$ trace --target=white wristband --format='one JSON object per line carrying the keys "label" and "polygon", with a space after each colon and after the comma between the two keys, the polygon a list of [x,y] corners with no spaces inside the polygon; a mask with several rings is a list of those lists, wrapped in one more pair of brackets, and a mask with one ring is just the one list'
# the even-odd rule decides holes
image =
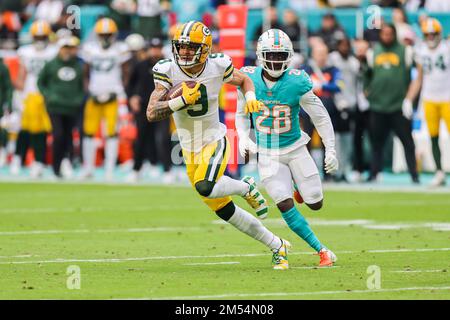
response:
{"label": "white wristband", "polygon": [[254,91],[247,91],[245,94],[245,99],[248,103],[248,101],[256,100],[256,96]]}
{"label": "white wristband", "polygon": [[175,112],[179,110],[185,106],[186,105],[182,96],[179,96],[179,97],[169,100],[168,104],[170,109]]}

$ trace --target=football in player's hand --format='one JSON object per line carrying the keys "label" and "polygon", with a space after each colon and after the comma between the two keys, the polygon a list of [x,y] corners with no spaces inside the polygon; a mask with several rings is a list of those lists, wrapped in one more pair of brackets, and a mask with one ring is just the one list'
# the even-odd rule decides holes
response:
{"label": "football in player's hand", "polygon": [[[180,83],[172,87],[167,93],[165,97],[165,99],[166,101],[171,100],[178,97],[182,95],[183,90],[182,89],[182,82],[180,82]],[[194,88],[197,83],[196,81],[185,81],[186,85],[190,88]]]}

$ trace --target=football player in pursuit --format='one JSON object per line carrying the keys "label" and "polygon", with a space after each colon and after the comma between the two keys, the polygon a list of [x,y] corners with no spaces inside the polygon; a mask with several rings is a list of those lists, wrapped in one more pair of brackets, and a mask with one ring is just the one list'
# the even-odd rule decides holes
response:
{"label": "football player in pursuit", "polygon": [[412,85],[403,104],[403,111],[411,119],[413,111],[412,103],[422,89],[421,95],[426,121],[432,144],[432,152],[436,167],[436,173],[430,185],[434,187],[445,185],[446,179],[446,175],[442,168],[441,159],[441,151],[439,145],[439,135],[441,118],[445,123],[450,133],[450,92],[448,84],[450,77],[450,41],[442,39],[442,27],[438,20],[434,18],[428,18],[422,23],[421,27],[425,41],[419,47],[415,55],[417,71],[417,76]]}
{"label": "football player in pursuit", "polygon": [[319,172],[306,146],[310,139],[308,135],[301,131],[299,123],[300,106],[309,114],[325,146],[325,171],[332,175],[338,168],[338,161],[336,157],[334,130],[328,113],[321,101],[312,91],[312,81],[305,72],[287,67],[294,53],[292,44],[289,38],[282,30],[270,29],[260,36],[257,43],[257,57],[261,67],[244,67],[240,70],[249,75],[255,86],[257,99],[263,103],[263,109],[250,115],[255,129],[256,144],[251,140],[249,115],[245,111],[242,93],[239,93],[236,127],[239,135],[239,151],[243,157],[248,152],[259,153],[258,168],[260,178],[270,196],[276,204],[288,226],[314,249],[320,257],[319,266],[332,266],[337,259],[333,252],[323,246],[317,238],[306,220],[296,208],[293,199],[293,181],[297,187],[304,201],[312,210],[319,210],[323,203],[323,194]]}
{"label": "football player in pursuit", "polygon": [[[274,269],[288,269],[287,253],[288,243],[276,236],[262,225],[260,221],[251,214],[234,204],[230,195],[241,195],[259,215],[267,214],[267,202],[259,191],[253,178],[247,177],[240,181],[224,175],[230,152],[230,146],[227,138],[225,125],[219,122],[218,97],[222,84],[227,83],[241,87],[246,99],[245,106],[247,112],[257,112],[260,108],[260,104],[256,99],[253,84],[249,77],[234,68],[230,57],[221,53],[210,55],[212,40],[211,31],[200,22],[191,21],[182,25],[178,28],[172,41],[172,50],[174,59],[161,59],[153,68],[155,88],[151,95],[147,109],[147,117],[150,122],[157,121],[173,116],[181,146],[188,176],[193,187],[202,198],[203,202],[221,218],[242,232],[261,242],[272,250]],[[170,89],[181,85],[181,95],[174,97],[167,101],[166,96]],[[188,86],[188,82],[196,81],[195,86]]]}

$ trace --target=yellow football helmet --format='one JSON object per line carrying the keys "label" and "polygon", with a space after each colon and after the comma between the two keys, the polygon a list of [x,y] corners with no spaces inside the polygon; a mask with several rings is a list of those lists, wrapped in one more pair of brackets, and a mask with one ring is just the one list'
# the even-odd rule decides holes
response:
{"label": "yellow football helmet", "polygon": [[118,28],[116,24],[113,19],[107,18],[100,18],[96,23],[94,27],[94,30],[103,48],[108,48],[113,42],[118,31]]}
{"label": "yellow football helmet", "polygon": [[[210,53],[212,45],[212,38],[211,31],[203,23],[195,21],[191,21],[180,26],[175,33],[172,42],[172,49],[175,59],[179,66],[184,67],[190,67],[205,63]],[[183,55],[180,51],[184,49]],[[188,52],[195,52],[193,54]]]}
{"label": "yellow football helmet", "polygon": [[430,48],[434,48],[438,46],[441,40],[442,30],[442,26],[438,20],[434,18],[428,18],[422,22],[421,27],[424,37],[426,42]]}
{"label": "yellow football helmet", "polygon": [[43,20],[37,20],[32,23],[30,30],[30,33],[33,39],[33,44],[37,51],[38,50],[42,50],[46,48],[48,44],[49,40],[49,37],[52,31],[50,25],[47,21]]}
{"label": "yellow football helmet", "polygon": [[47,37],[49,36],[51,32],[51,28],[49,23],[47,21],[43,20],[37,20],[33,22],[30,29],[30,32],[33,38],[36,37]]}

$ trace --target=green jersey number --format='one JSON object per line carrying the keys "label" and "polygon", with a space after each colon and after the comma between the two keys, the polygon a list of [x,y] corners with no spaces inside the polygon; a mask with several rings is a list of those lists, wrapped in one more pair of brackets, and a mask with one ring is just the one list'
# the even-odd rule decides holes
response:
{"label": "green jersey number", "polygon": [[208,100],[206,86],[202,85],[201,83],[199,88],[201,95],[199,99],[198,99],[192,107],[191,105],[187,111],[187,113],[192,117],[196,117],[205,115],[208,111]]}

